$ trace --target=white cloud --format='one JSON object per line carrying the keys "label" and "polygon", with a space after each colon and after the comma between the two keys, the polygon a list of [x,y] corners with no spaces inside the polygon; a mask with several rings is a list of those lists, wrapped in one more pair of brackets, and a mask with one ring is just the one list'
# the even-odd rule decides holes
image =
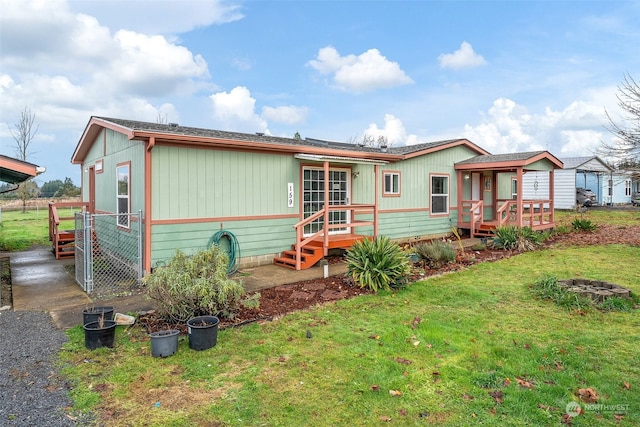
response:
{"label": "white cloud", "polygon": [[453,53],[447,54],[442,54],[437,58],[441,68],[461,69],[466,68],[470,68],[485,65],[486,63],[485,59],[474,51],[472,45],[465,41],[461,44],[460,48]]}
{"label": "white cloud", "polygon": [[69,0],[71,7],[75,10],[95,16],[100,16],[103,23],[115,30],[125,29],[148,34],[180,34],[197,28],[234,22],[243,18],[240,4],[232,2],[217,0],[182,0],[178,1],[166,0],[91,0]]}
{"label": "white cloud", "polygon": [[590,155],[595,151],[606,136],[604,131],[596,130],[602,127],[604,117],[602,107],[586,101],[575,101],[562,110],[555,111],[547,107],[542,114],[530,114],[526,108],[509,99],[500,98],[495,100],[480,124],[473,126],[468,124],[464,125],[464,136],[492,153],[504,153],[526,151],[548,150],[554,155],[563,157]]}
{"label": "white cloud", "polygon": [[319,50],[317,59],[309,61],[308,65],[324,75],[333,75],[333,86],[343,91],[360,93],[367,92],[382,88],[389,88],[413,83],[412,79],[407,76],[397,63],[390,61],[376,49],[371,49],[357,56],[352,54],[342,57],[334,47],[328,46]]}
{"label": "white cloud", "polygon": [[262,108],[262,117],[268,120],[287,124],[291,125],[303,123],[307,116],[309,110],[305,107],[288,106],[272,107],[267,106]]}
{"label": "white cloud", "polygon": [[255,112],[255,104],[256,100],[252,97],[249,90],[245,87],[238,86],[228,92],[219,92],[211,95],[210,98],[212,102],[214,127],[232,131],[251,133],[258,132],[269,133],[267,122]]}

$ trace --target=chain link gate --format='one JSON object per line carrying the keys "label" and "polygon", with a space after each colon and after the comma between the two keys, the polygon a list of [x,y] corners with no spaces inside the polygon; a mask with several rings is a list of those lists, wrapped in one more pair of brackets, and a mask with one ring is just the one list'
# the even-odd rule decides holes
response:
{"label": "chain link gate", "polygon": [[[85,212],[75,213],[75,279],[85,292],[97,299],[104,299],[118,296],[129,295],[140,286],[142,278],[142,212],[125,214],[92,214]],[[126,219],[131,227],[127,229],[117,226]]]}

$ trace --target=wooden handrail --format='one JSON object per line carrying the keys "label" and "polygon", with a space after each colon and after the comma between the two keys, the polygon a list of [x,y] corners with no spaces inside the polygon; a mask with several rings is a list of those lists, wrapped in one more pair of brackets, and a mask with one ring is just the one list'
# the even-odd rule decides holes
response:
{"label": "wooden handrail", "polygon": [[90,205],[85,202],[49,202],[49,239],[53,245],[54,251],[58,251],[59,235],[59,228],[61,220],[74,219],[74,217],[59,217],[58,208],[70,208],[77,207],[85,209]]}
{"label": "wooden handrail", "polygon": [[[323,247],[326,249],[328,242],[328,230],[335,228],[347,228],[349,227],[375,225],[374,221],[354,221],[355,215],[360,214],[373,212],[375,208],[375,204],[351,204],[347,205],[326,205],[320,210],[298,222],[293,226],[296,232],[296,241],[295,245],[296,257],[296,270],[300,270],[301,264],[301,252],[302,248],[312,241],[320,237],[324,238]],[[350,222],[337,224],[328,224],[326,220],[323,220],[323,228],[310,236],[303,238],[303,234],[304,226],[326,215],[329,211],[344,211],[348,210],[352,213]]]}

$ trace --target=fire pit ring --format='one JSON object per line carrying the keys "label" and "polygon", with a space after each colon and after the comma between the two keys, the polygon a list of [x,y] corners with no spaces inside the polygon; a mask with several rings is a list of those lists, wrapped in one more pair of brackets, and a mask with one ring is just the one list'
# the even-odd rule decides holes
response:
{"label": "fire pit ring", "polygon": [[558,286],[567,290],[567,291],[586,296],[591,298],[595,301],[603,301],[608,298],[617,297],[631,299],[631,294],[630,290],[616,284],[598,280],[592,280],[580,278],[575,278],[573,279],[566,279],[558,280]]}

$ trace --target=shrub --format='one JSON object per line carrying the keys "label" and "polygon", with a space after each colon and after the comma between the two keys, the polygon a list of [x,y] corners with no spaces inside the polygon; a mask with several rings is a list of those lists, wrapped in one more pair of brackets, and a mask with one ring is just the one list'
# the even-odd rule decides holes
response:
{"label": "shrub", "polygon": [[419,243],[414,246],[414,251],[418,254],[427,262],[434,267],[438,267],[442,264],[449,263],[455,261],[456,255],[455,249],[449,244],[440,240],[433,240],[435,241]]}
{"label": "shrub", "polygon": [[597,225],[593,223],[589,220],[587,219],[577,218],[573,220],[572,225],[573,229],[579,231],[594,231],[597,227]]}
{"label": "shrub", "polygon": [[366,239],[356,242],[346,253],[347,275],[353,279],[360,287],[369,289],[375,292],[399,287],[405,284],[410,271],[410,266],[408,258],[399,245],[390,241],[387,237],[382,236],[372,240]]}
{"label": "shrub", "polygon": [[494,247],[500,249],[527,251],[533,250],[541,245],[545,238],[545,235],[535,231],[529,227],[520,228],[515,226],[505,226],[499,227],[495,230],[495,237],[493,241]]}
{"label": "shrub", "polygon": [[[208,249],[199,251],[191,256],[186,255],[179,249],[166,266],[157,268],[145,278],[149,298],[155,301],[159,315],[168,321],[185,322],[191,317],[205,315],[212,315],[227,319],[233,319],[239,310],[244,293],[244,289],[241,283],[226,277],[229,263],[227,253],[215,244]],[[255,305],[258,297],[254,295],[249,303]]]}

